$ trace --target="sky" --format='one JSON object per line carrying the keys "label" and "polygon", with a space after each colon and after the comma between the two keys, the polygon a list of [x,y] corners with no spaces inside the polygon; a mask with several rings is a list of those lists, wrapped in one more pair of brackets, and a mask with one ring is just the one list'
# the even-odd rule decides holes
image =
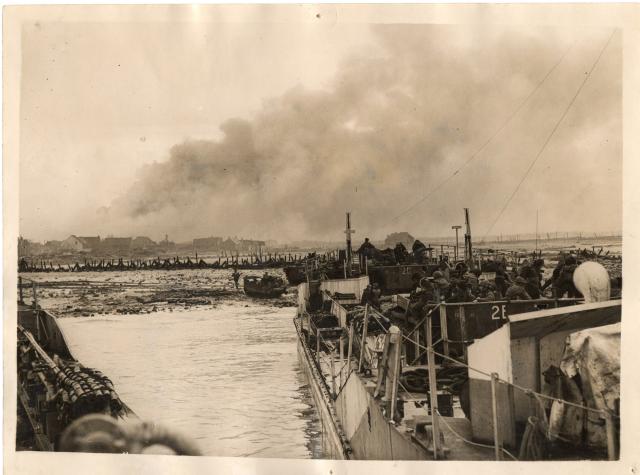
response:
{"label": "sky", "polygon": [[599,232],[618,231],[622,228],[622,72],[621,34],[604,29],[561,30],[539,27],[508,29],[484,26],[275,23],[48,23],[25,24],[22,36],[22,59],[19,211],[21,236],[40,241],[78,235],[169,237],[178,242],[211,235],[279,240],[342,239],[345,211],[351,211],[357,241],[366,235],[379,240],[392,231],[408,231],[415,236],[444,236],[463,221],[463,208],[469,208],[474,235],[534,233],[537,211],[540,232],[573,231]]}

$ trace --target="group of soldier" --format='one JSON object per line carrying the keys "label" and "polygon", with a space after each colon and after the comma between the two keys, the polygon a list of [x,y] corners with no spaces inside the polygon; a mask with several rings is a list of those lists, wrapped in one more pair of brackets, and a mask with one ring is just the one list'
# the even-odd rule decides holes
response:
{"label": "group of soldier", "polygon": [[384,250],[379,250],[370,242],[369,238],[365,238],[364,242],[355,252],[363,258],[372,259],[388,265],[416,263],[421,264],[426,263],[429,249],[420,240],[415,240],[410,252],[402,242],[397,243],[393,249],[389,248]]}
{"label": "group of soldier", "polygon": [[571,255],[560,257],[551,277],[543,283],[544,260],[538,258],[530,262],[526,260],[518,267],[511,272],[507,271],[506,260],[495,261],[495,279],[481,279],[481,271],[476,268],[470,269],[465,263],[461,262],[452,267],[445,255],[438,267],[429,278],[421,273],[414,274],[413,279],[414,287],[410,295],[409,314],[420,315],[426,305],[438,302],[486,302],[500,300],[528,300],[541,298],[545,290],[550,287],[555,298],[580,296],[573,282],[573,273],[577,266],[576,258]]}

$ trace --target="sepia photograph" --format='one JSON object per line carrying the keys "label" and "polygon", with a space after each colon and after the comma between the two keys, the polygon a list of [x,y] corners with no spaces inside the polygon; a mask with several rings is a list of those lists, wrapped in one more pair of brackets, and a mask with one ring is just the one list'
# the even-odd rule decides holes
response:
{"label": "sepia photograph", "polygon": [[614,24],[490,21],[484,7],[468,7],[464,22],[412,20],[410,6],[387,6],[391,19],[383,21],[374,6],[120,6],[107,7],[30,7],[28,16],[5,10],[4,44],[15,40],[15,64],[5,59],[4,90],[16,93],[5,109],[5,201],[16,207],[13,225],[5,213],[5,312],[5,402],[5,449],[22,456],[33,452],[377,461],[618,461],[624,444],[621,365],[623,273],[624,29]]}

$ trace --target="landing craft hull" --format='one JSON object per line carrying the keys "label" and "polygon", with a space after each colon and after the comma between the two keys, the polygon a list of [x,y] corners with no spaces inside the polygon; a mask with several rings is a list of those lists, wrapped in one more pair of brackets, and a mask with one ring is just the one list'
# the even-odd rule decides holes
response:
{"label": "landing craft hull", "polygon": [[299,338],[297,348],[299,360],[309,386],[316,410],[317,410],[321,424],[321,440],[322,452],[325,457],[332,459],[345,460],[349,459],[348,447],[344,443],[340,436],[333,411],[333,404],[330,396],[323,387],[319,375],[308,354],[308,350],[301,338]]}
{"label": "landing craft hull", "polygon": [[245,287],[245,293],[249,296],[257,298],[275,298],[279,297],[286,291],[286,287],[277,288],[268,290],[256,289],[249,289]]}
{"label": "landing craft hull", "polygon": [[[58,440],[65,427],[60,421],[63,419],[56,409],[56,405],[47,400],[46,391],[31,372],[26,372],[20,369],[20,358],[17,383],[18,401],[26,418],[21,421],[22,426],[18,429],[26,432],[30,430],[33,435],[33,448],[42,451],[52,451],[57,449]],[[48,311],[18,303],[18,328],[20,333],[34,340],[42,353],[46,353],[49,358],[58,357],[66,365],[79,365],[79,361],[74,357],[69,348],[63,332],[57,322],[57,318]],[[112,391],[111,398],[116,397],[120,405],[117,418],[137,420],[137,415]],[[18,339],[19,358],[26,356],[24,352],[20,351],[21,343]],[[91,383],[101,389],[104,395],[105,387],[98,385],[94,379]],[[94,389],[88,385],[85,389],[89,392]],[[84,408],[86,413],[95,412]],[[59,366],[58,372],[63,372]],[[102,409],[96,412],[103,413]]]}
{"label": "landing craft hull", "polygon": [[331,459],[383,460],[424,460],[432,458],[424,447],[414,442],[410,436],[402,433],[385,419],[379,404],[372,395],[374,385],[355,372],[351,373],[334,400],[324,383],[297,321],[296,326],[298,334],[298,353],[322,426],[322,445],[324,457]]}

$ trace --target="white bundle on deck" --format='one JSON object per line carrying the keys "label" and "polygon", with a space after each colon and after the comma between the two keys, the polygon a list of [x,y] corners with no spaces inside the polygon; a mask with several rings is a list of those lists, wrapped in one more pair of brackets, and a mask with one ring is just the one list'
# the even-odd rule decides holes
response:
{"label": "white bundle on deck", "polygon": [[[574,401],[591,408],[615,412],[616,402],[620,397],[620,345],[621,323],[609,325],[575,332],[568,336],[563,358],[560,368],[567,377],[573,378],[578,374],[581,384],[582,401]],[[562,432],[574,440],[579,439],[585,422],[587,435],[587,447],[605,449],[607,445],[606,428],[600,414],[588,410],[584,423],[582,418],[576,418],[575,411],[558,402],[553,402],[550,427],[552,433]]]}

